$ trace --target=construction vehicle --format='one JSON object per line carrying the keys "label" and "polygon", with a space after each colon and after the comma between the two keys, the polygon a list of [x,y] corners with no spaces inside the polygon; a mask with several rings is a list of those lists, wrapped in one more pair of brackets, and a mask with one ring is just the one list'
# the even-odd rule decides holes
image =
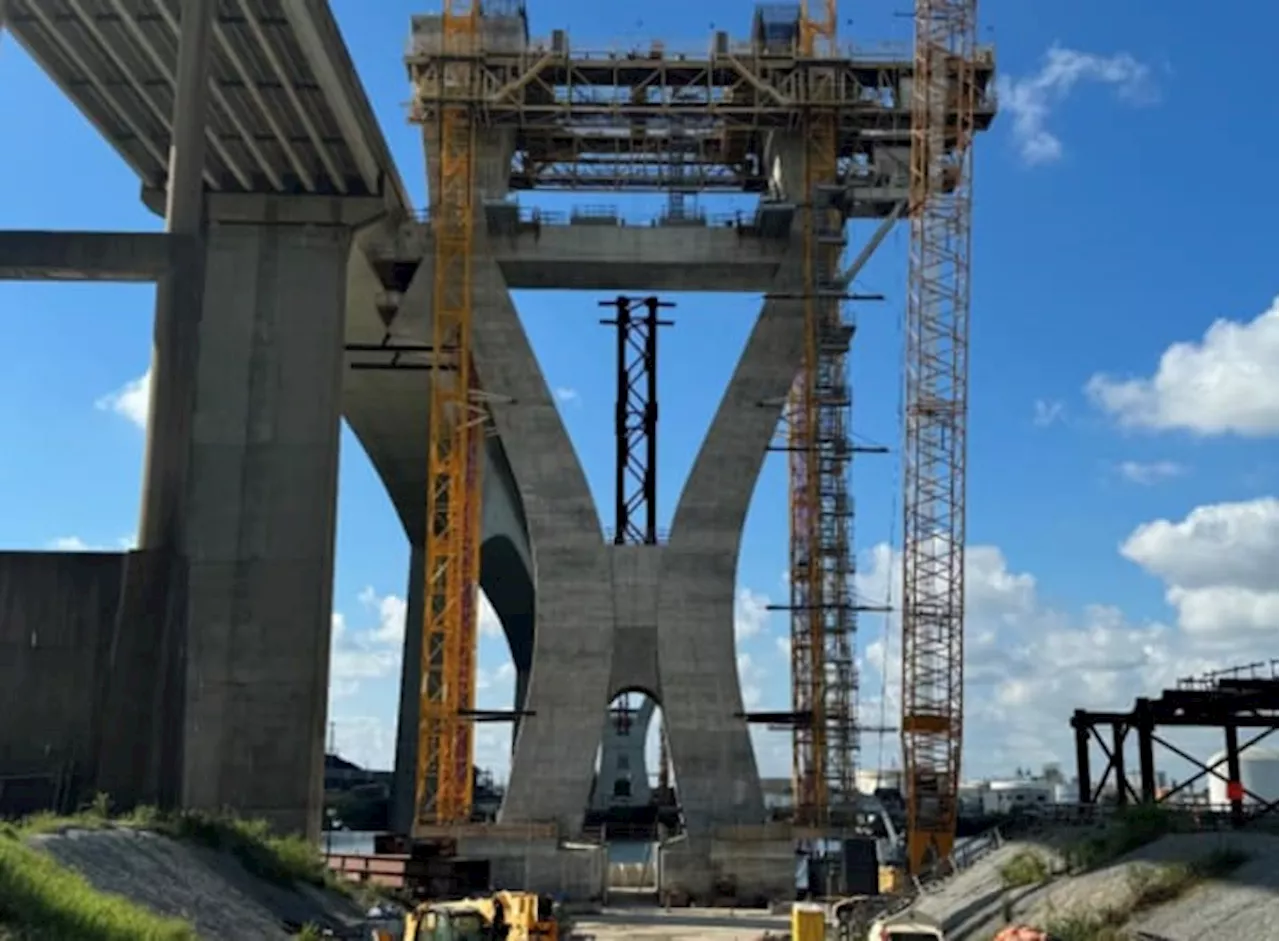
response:
{"label": "construction vehicle", "polygon": [[471,898],[454,901],[423,903],[406,915],[403,941],[559,941],[559,929],[551,899],[527,892],[499,891],[490,896]]}
{"label": "construction vehicle", "polygon": [[877,919],[870,927],[866,941],[945,941],[945,935],[940,922],[919,913],[909,911]]}

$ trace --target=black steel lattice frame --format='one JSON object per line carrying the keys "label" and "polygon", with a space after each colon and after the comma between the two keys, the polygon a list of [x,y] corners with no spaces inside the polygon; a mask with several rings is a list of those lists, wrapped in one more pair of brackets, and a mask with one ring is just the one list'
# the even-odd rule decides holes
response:
{"label": "black steel lattice frame", "polygon": [[[1276,812],[1278,804],[1242,787],[1239,754],[1275,733],[1280,725],[1280,690],[1276,677],[1211,678],[1208,686],[1165,690],[1158,699],[1138,698],[1130,712],[1107,712],[1076,710],[1070,721],[1075,735],[1079,800],[1083,804],[1097,803],[1108,781],[1115,782],[1117,804],[1165,802],[1208,775],[1241,787],[1230,801],[1232,821],[1238,825],[1251,816]],[[1225,756],[1208,765],[1161,737],[1157,730],[1163,727],[1219,728],[1224,734]],[[1157,793],[1154,745],[1158,745],[1193,765],[1198,772],[1162,795]],[[1135,790],[1126,775],[1125,748],[1130,733],[1137,735],[1140,787]],[[1090,774],[1090,742],[1097,742],[1108,762],[1095,787]],[[1242,744],[1239,740],[1240,729],[1260,730]],[[1112,740],[1108,744],[1098,729],[1109,726]],[[1244,797],[1252,798],[1258,806],[1245,808]],[[1225,775],[1217,769],[1224,764],[1228,767]]]}
{"label": "black steel lattice frame", "polygon": [[[767,187],[766,137],[774,130],[802,131],[805,115],[817,104],[834,110],[838,176],[867,165],[877,147],[909,145],[912,61],[877,58],[819,59],[767,54],[686,57],[530,50],[522,52],[481,50],[471,86],[434,80],[457,55],[433,48],[410,52],[406,60],[416,88],[414,114],[430,113],[446,105],[464,102],[476,108],[484,125],[516,129],[515,153],[509,183],[512,188],[668,189],[673,186],[763,192]],[[993,51],[980,48],[974,72],[978,101],[974,129],[984,131],[995,117]],[[948,115],[947,137],[955,137],[955,115]]]}
{"label": "black steel lattice frame", "polygon": [[616,308],[616,319],[601,319],[601,324],[615,327],[617,340],[617,388],[615,408],[615,523],[612,540],[616,544],[657,544],[659,537],[657,526],[657,434],[658,412],[657,375],[657,339],[659,328],[672,325],[673,321],[660,319],[657,311],[676,307],[674,303],[661,301],[657,296],[629,297],[621,295],[612,300],[599,302],[600,306]]}

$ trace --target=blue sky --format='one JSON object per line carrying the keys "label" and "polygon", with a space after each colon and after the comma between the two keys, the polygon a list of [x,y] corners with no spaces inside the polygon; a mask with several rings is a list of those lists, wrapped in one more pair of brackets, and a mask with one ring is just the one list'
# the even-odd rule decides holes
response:
{"label": "blue sky", "polygon": [[[1274,137],[1257,115],[1271,109],[1271,38],[1240,0],[1218,5],[1211,20],[1184,2],[1163,5],[1158,20],[1131,4],[1047,4],[985,2],[983,38],[997,42],[1003,113],[978,143],[974,248],[969,518],[969,698],[966,765],[969,774],[995,774],[1071,754],[1066,719],[1074,706],[1121,707],[1136,693],[1198,669],[1277,655],[1277,347]],[[10,443],[0,467],[0,547],[120,546],[136,524],[143,438],[129,384],[146,372],[153,292],[150,287],[0,284],[0,435]],[[342,751],[376,765],[390,760],[408,553],[397,519],[357,441],[343,435],[332,716]],[[1,227],[157,230],[161,223],[139,204],[137,179],[12,41],[0,39]],[[662,350],[661,516],[666,521],[760,303],[756,296],[680,295]],[[518,292],[515,299],[601,506],[609,507],[612,458],[612,347],[592,294]],[[739,655],[748,701],[758,708],[782,708],[787,700],[786,623],[761,609],[782,597],[786,547],[785,469],[775,457],[762,475],[739,563]],[[887,298],[861,307],[853,365],[857,431],[864,439],[897,447],[905,232],[900,226],[865,271],[858,288]],[[332,4],[403,175],[417,203],[424,203],[425,173],[416,131],[405,121],[402,51],[414,3],[337,0]],[[712,25],[745,34],[751,5],[712,0],[692,19],[688,5],[656,0],[638,18],[591,3],[531,3],[534,35],[567,26],[577,48],[643,44],[660,35],[670,48],[704,49]],[[856,477],[861,587],[874,602],[893,595],[899,463],[894,455],[861,460]],[[896,622],[864,616],[861,633],[864,714],[872,725],[896,713]],[[907,4],[859,3],[842,37],[860,45],[909,40]],[[506,650],[490,628],[481,641],[482,695],[493,706],[509,707],[512,687]],[[613,202],[637,220],[653,215],[659,200],[523,195],[527,205]],[[761,733],[756,746],[765,773],[786,774],[786,739]],[[864,764],[896,761],[896,741],[867,738]],[[479,754],[502,773],[504,743],[486,730]]]}

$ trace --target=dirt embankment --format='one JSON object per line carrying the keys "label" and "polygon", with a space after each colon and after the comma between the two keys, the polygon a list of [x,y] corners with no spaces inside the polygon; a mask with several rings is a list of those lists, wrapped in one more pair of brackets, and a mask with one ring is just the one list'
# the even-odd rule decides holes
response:
{"label": "dirt embankment", "polygon": [[[987,941],[1010,920],[1043,926],[1066,919],[1096,917],[1108,912],[1130,910],[1139,882],[1174,866],[1191,866],[1218,853],[1239,854],[1245,861],[1225,875],[1196,881],[1174,898],[1133,913],[1125,928],[1143,931],[1171,941],[1201,941],[1208,938],[1271,938],[1279,932],[1278,899],[1277,837],[1268,833],[1228,833],[1170,834],[1106,864],[1076,875],[1066,876],[1066,850],[1075,837],[1068,833],[1035,842],[1010,842],[924,898],[917,908],[943,922],[949,941]],[[1004,867],[1025,854],[1034,854],[1052,875],[1047,882],[1006,888]]]}
{"label": "dirt embankment", "polygon": [[363,913],[354,902],[335,892],[303,885],[287,888],[251,875],[229,854],[128,827],[97,830],[72,830],[34,837],[31,841],[61,863],[81,873],[95,888],[123,896],[158,913],[178,917],[192,924],[201,937],[213,941],[272,941],[293,936],[305,923],[332,930],[337,937],[367,937]]}

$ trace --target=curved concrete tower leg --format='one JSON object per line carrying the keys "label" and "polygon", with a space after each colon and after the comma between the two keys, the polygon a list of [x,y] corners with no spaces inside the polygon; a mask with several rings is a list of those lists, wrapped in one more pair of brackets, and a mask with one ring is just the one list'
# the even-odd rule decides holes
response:
{"label": "curved concrete tower leg", "polygon": [[[782,403],[798,371],[802,356],[803,303],[770,299],[764,305],[683,490],[663,556],[658,621],[658,654],[664,719],[681,807],[690,832],[720,824],[764,822],[765,814],[756,763],[742,708],[733,629],[733,608],[741,533],[762,463],[779,421]],[[779,275],[778,292],[796,289],[783,276],[794,277],[793,264]]]}
{"label": "curved concrete tower leg", "polygon": [[534,714],[523,719],[515,748],[512,776],[501,813],[503,821],[557,821],[566,832],[577,832],[587,805],[603,709],[607,703],[614,617],[609,558],[605,551],[598,514],[583,471],[496,263],[483,248],[473,260],[475,317],[473,339],[476,367],[521,496],[532,554],[536,597],[533,662],[525,707]]}

